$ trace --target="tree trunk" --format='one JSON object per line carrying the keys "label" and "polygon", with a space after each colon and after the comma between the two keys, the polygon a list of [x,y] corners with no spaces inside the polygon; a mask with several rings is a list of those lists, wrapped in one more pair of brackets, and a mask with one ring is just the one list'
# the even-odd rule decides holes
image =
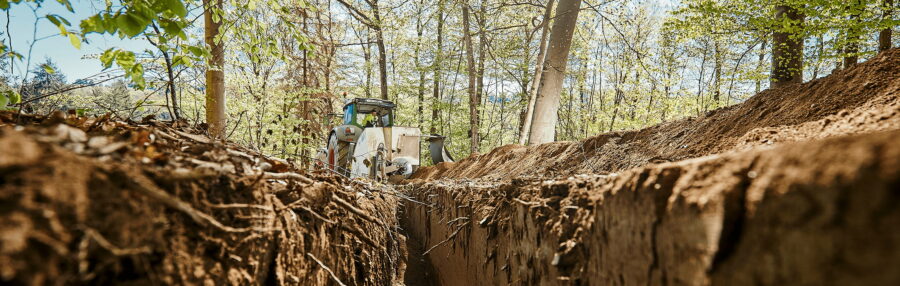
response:
{"label": "tree trunk", "polygon": [[385,100],[389,100],[388,92],[386,59],[385,45],[384,44],[383,35],[380,25],[376,30],[376,44],[378,48],[378,56],[380,84],[380,97]]}
{"label": "tree trunk", "polygon": [[437,37],[433,71],[434,73],[433,84],[432,113],[432,119],[430,133],[434,134],[437,133],[437,125],[440,118],[439,110],[440,96],[440,92],[442,60],[442,50],[444,15],[444,0],[438,0],[437,25]]}
{"label": "tree trunk", "polygon": [[462,3],[463,25],[463,40],[466,53],[468,80],[468,87],[470,119],[470,127],[469,131],[470,143],[470,154],[476,154],[478,151],[479,138],[478,129],[479,118],[478,106],[480,102],[478,98],[477,85],[477,75],[473,51],[473,46],[470,31],[469,10],[468,3]]}
{"label": "tree trunk", "polygon": [[528,104],[520,133],[518,144],[526,145],[532,123],[535,103],[539,84],[543,73],[543,64],[546,55],[547,37],[549,30],[549,22],[551,18],[552,8],[555,0],[549,0],[543,17],[541,37],[539,43],[539,49],[535,66],[535,73],[531,84]]}
{"label": "tree trunk", "polygon": [[206,117],[209,135],[214,138],[223,138],[226,124],[225,119],[225,103],[224,66],[224,46],[222,40],[216,41],[215,37],[219,36],[219,31],[221,24],[221,16],[218,21],[214,21],[212,13],[216,13],[223,10],[223,4],[222,0],[204,0],[204,5],[207,8],[204,14],[205,30],[204,38],[206,43],[210,48],[211,54],[206,72]]}
{"label": "tree trunk", "polygon": [[558,118],[557,112],[560,104],[560,96],[565,75],[566,64],[572,40],[573,33],[577,23],[577,18],[580,8],[581,0],[561,0],[556,11],[556,21],[553,26],[549,41],[549,46],[547,52],[547,58],[544,63],[544,73],[539,86],[529,138],[530,144],[540,144],[554,141],[555,135],[555,128]]}
{"label": "tree trunk", "polygon": [[[476,97],[476,101],[480,102],[481,106],[488,106],[487,98],[484,96],[485,92],[484,82],[485,72],[485,60],[487,39],[486,14],[486,9],[487,5],[484,0],[482,0],[480,4],[479,11],[476,18],[478,25],[478,57],[476,65],[477,66]],[[483,107],[479,112],[478,128],[475,130],[481,130],[481,118],[485,118]],[[493,122],[493,118],[489,116],[489,122]],[[479,146],[482,139],[479,133]],[[489,134],[489,127],[486,133]]]}
{"label": "tree trunk", "polygon": [[777,29],[773,34],[772,58],[773,64],[771,75],[771,86],[776,87],[794,83],[800,83],[804,80],[802,79],[803,57],[803,45],[802,32],[796,31],[803,27],[803,16],[799,13],[797,9],[789,6],[781,5],[775,7],[776,19],[781,22],[790,21],[790,24],[784,26],[791,28],[790,31],[783,31],[784,28]]}
{"label": "tree trunk", "polygon": [[853,1],[849,1],[848,9],[850,14],[849,19],[850,26],[847,30],[846,43],[844,47],[844,51],[843,68],[847,68],[858,63],[858,57],[860,41],[860,30],[859,26],[863,24],[859,22],[860,12],[862,4],[862,0],[855,0]]}
{"label": "tree trunk", "polygon": [[425,89],[425,70],[420,62],[420,54],[423,40],[422,37],[424,28],[421,20],[422,14],[422,8],[424,5],[424,1],[420,1],[418,11],[420,16],[417,16],[416,23],[417,40],[414,53],[415,66],[419,75],[419,81],[417,93],[418,105],[417,115],[418,122],[418,126],[420,130],[423,128],[424,114],[423,110]]}
{"label": "tree trunk", "polygon": [[[768,43],[768,40],[764,38],[762,44],[760,47],[758,57],[758,70],[760,71],[763,69],[765,56],[766,52],[766,48]],[[755,93],[753,94],[757,94],[761,91],[761,87],[762,83],[761,80],[757,79],[756,82],[755,89]]]}
{"label": "tree trunk", "polygon": [[721,96],[721,81],[722,73],[723,57],[721,49],[722,49],[718,39],[713,39],[714,43],[714,76],[713,97],[715,104],[719,103]]}
{"label": "tree trunk", "polygon": [[[879,51],[884,51],[890,49],[892,46],[892,27],[889,25],[880,31],[878,39],[879,43]],[[882,17],[883,20],[888,21],[892,19],[892,12],[894,8],[894,0],[883,0],[883,4],[882,9],[883,12]]]}

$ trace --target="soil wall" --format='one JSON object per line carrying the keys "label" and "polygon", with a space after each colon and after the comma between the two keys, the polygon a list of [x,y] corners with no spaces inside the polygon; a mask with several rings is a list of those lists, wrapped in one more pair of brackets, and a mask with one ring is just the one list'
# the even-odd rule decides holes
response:
{"label": "soil wall", "polygon": [[459,180],[410,183],[404,187],[419,203],[406,202],[410,235],[419,239],[430,251],[426,256],[433,265],[441,285],[862,285],[900,285],[900,232],[895,230],[900,220],[900,131],[892,131],[789,144],[774,148],[763,146],[746,151],[651,165],[608,175],[582,175],[559,180],[516,180],[498,183]]}
{"label": "soil wall", "polygon": [[197,285],[339,285],[390,285],[403,280],[405,246],[396,215],[399,204],[395,196],[327,174],[309,174],[295,169],[288,163],[154,122],[130,123],[59,115],[56,119],[31,118],[27,127],[3,127],[3,118],[14,118],[0,112],[0,284],[31,285],[106,284]]}

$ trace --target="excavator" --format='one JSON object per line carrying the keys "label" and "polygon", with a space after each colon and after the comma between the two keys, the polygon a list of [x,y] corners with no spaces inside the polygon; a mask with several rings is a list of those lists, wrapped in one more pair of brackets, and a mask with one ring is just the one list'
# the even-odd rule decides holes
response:
{"label": "excavator", "polygon": [[394,181],[408,177],[420,167],[420,140],[430,141],[429,147],[432,163],[450,162],[454,161],[444,146],[444,136],[436,135],[423,135],[420,128],[394,125],[396,105],[392,101],[369,98],[354,98],[347,101],[343,107],[342,124],[333,128],[329,133],[326,147],[320,150],[317,156],[325,168],[351,178],[366,178],[381,182]]}

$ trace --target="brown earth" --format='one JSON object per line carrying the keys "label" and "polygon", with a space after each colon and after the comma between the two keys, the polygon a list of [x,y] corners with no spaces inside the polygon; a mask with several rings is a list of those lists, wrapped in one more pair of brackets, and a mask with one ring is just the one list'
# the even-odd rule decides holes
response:
{"label": "brown earth", "polygon": [[900,131],[892,131],[704,157],[672,163],[654,164],[612,175],[591,175],[561,180],[490,183],[486,182],[438,181],[405,186],[414,197],[428,205],[407,204],[410,220],[410,236],[422,238],[435,248],[428,254],[440,285],[856,285],[897,285],[900,281],[900,230],[900,159]]}
{"label": "brown earth", "polygon": [[832,136],[895,129],[900,128],[900,49],[893,49],[863,63],[829,76],[801,84],[766,90],[740,104],[711,111],[704,116],[673,121],[639,130],[607,133],[576,142],[556,142],[534,146],[508,145],[497,148],[486,154],[469,157],[458,162],[422,168],[411,178],[423,180],[442,178],[469,178],[506,179],[520,177],[548,178],[584,174],[614,172],[653,163],[675,161],[756,146],[785,142],[795,142]]}
{"label": "brown earth", "polygon": [[603,134],[577,142],[557,142],[535,146],[508,145],[460,161],[420,169],[402,189],[413,198],[404,207],[410,238],[424,244],[424,257],[433,267],[433,284],[450,285],[900,285],[900,231],[895,227],[900,221],[900,49],[892,49],[867,62],[808,83],[767,90],[738,105],[715,110],[703,116],[674,121],[639,130]]}
{"label": "brown earth", "polygon": [[249,284],[336,285],[338,280],[348,285],[389,285],[403,280],[405,242],[395,215],[399,200],[389,193],[324,173],[305,174],[286,162],[188,132],[187,128],[177,128],[151,121],[140,123],[84,118],[55,114],[47,118],[27,116],[22,119],[26,127],[13,127],[14,114],[0,112],[0,281],[4,284],[45,285],[80,284],[166,284],[245,285]]}

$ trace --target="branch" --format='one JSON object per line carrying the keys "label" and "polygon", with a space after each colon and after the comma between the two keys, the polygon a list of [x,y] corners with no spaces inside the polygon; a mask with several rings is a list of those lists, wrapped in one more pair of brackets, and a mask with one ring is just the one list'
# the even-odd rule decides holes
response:
{"label": "branch", "polygon": [[344,0],[336,0],[343,5],[351,11],[351,16],[353,17],[363,24],[373,29],[377,28],[374,22],[366,15],[361,11],[352,5],[348,3]]}

